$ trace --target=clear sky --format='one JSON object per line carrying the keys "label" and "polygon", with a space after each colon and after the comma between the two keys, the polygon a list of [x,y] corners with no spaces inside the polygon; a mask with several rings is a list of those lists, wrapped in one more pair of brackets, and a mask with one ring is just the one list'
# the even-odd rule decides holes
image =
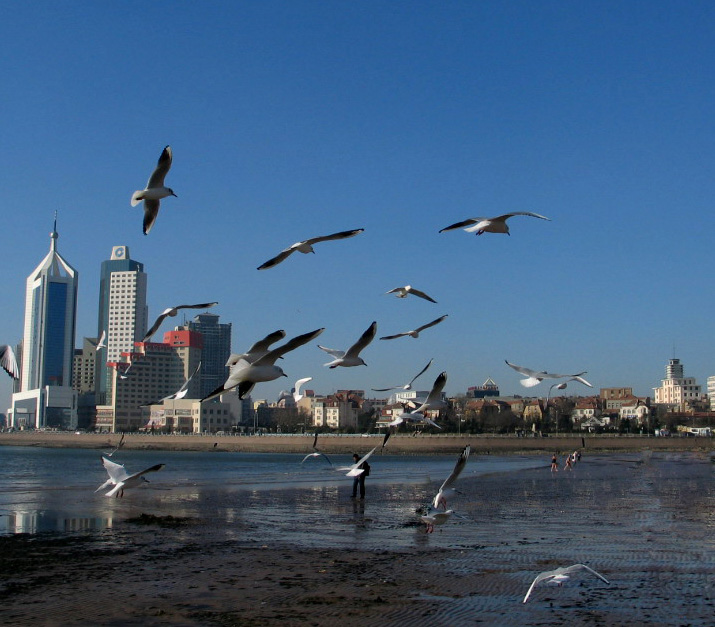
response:
{"label": "clear sky", "polygon": [[[233,322],[233,347],[238,353],[269,332],[282,328],[291,336],[325,326],[320,344],[345,350],[376,319],[380,336],[405,331],[447,313],[450,317],[415,340],[376,341],[362,353],[369,367],[328,370],[328,356],[311,343],[288,355],[282,364],[290,379],[257,385],[252,397],[273,399],[300,377],[312,376],[317,393],[405,384],[432,357],[436,362],[420,381],[426,389],[442,369],[448,372],[447,393],[458,394],[492,376],[504,394],[527,392],[503,360],[534,368],[565,372],[586,370],[595,387],[630,386],[643,396],[660,384],[668,358],[678,357],[702,385],[714,371],[712,337],[713,296],[707,274],[713,260],[715,4],[708,2],[565,2],[269,1],[257,2],[0,2],[2,105],[0,160],[3,214],[1,343],[14,344],[22,338],[25,279],[48,251],[54,210],[58,210],[59,251],[80,273],[77,347],[85,336],[96,336],[100,265],[114,245],[125,244],[148,272],[150,320],[169,305],[217,300],[221,322]],[[142,188],[166,144],[172,145],[175,160],[166,182],[179,196],[165,200],[151,234],[142,235],[142,208],[128,205],[133,190]],[[553,220],[513,217],[510,236],[437,230],[467,217],[499,215],[511,211],[533,211]],[[314,256],[296,254],[273,269],[259,272],[256,267],[295,241],[356,227],[366,231],[353,239],[319,245]],[[431,294],[439,304],[384,295],[388,289],[409,283]],[[1,377],[0,407],[9,406],[9,377]],[[574,383],[565,393],[589,393]]]}

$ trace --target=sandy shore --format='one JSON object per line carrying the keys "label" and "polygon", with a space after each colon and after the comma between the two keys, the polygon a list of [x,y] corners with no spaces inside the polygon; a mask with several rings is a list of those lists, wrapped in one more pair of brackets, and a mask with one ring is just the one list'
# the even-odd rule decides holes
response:
{"label": "sandy shore", "polygon": [[[581,448],[593,452],[638,451],[710,451],[715,449],[715,438],[619,436],[609,436],[569,434],[539,438],[508,436],[470,435],[457,436],[421,434],[417,436],[407,435],[393,435],[388,444],[391,454],[450,454],[460,451],[468,442],[475,453],[507,454],[512,453],[527,454],[572,451]],[[241,452],[305,453],[311,450],[313,435],[219,436],[192,436],[127,434],[123,446],[127,449],[201,451],[215,450]],[[0,445],[104,449],[113,448],[119,441],[120,435],[31,432],[0,433]],[[364,448],[368,443],[373,446],[381,444],[383,436],[342,436],[320,435],[320,451],[330,454],[350,453],[357,448]]]}
{"label": "sandy shore", "polygon": [[[93,532],[0,536],[0,623],[10,625],[228,625],[403,626],[458,627],[470,625],[711,625],[715,609],[715,552],[713,548],[715,492],[712,454],[645,452],[587,456],[570,472],[549,473],[548,467],[465,479],[460,486],[459,511],[463,516],[427,535],[410,509],[420,487],[371,485],[367,500],[358,505],[339,492],[315,496],[320,508],[311,514],[302,491],[222,494],[220,485],[196,518],[169,517],[166,511],[149,514],[134,511],[129,500],[116,504],[127,512],[108,529]],[[521,601],[537,572],[579,562],[588,564],[610,579],[609,585],[589,576],[576,576],[561,587],[537,586],[528,604]],[[302,529],[282,524],[279,516],[269,519],[273,532],[266,535],[264,518],[253,513],[276,511],[287,504],[306,523]],[[236,506],[233,519],[220,521],[207,516],[214,499],[227,499]],[[397,515],[402,524],[387,529],[384,518],[390,496],[406,503]],[[321,525],[340,530],[340,540],[320,538]],[[401,538],[398,548],[385,539]]]}

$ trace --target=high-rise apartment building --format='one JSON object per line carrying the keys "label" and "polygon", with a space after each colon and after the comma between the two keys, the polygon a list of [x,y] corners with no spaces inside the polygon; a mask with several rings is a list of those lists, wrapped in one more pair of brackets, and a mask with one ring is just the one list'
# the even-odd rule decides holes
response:
{"label": "high-rise apartment building", "polygon": [[200,384],[199,398],[205,397],[224,383],[228,377],[228,369],[226,363],[231,353],[231,333],[232,327],[231,323],[219,323],[219,316],[212,313],[203,313],[195,316],[187,325],[188,330],[201,333],[203,339],[202,366],[198,376]]}
{"label": "high-rise apartment building", "polygon": [[678,411],[685,411],[691,403],[700,399],[701,393],[701,386],[696,383],[696,379],[691,377],[684,377],[684,368],[679,359],[670,359],[666,367],[666,378],[661,381],[661,387],[654,388],[655,394],[655,404],[669,405]]}
{"label": "high-rise apartment building", "polygon": [[106,333],[106,347],[98,350],[96,375],[98,404],[111,404],[111,386],[112,370],[106,366],[110,362],[117,363],[123,353],[131,353],[135,342],[143,340],[148,324],[148,309],[146,304],[147,286],[147,276],[142,263],[132,260],[127,246],[114,246],[109,260],[102,262],[100,274],[99,308],[98,319],[98,337]]}
{"label": "high-rise apartment building", "polygon": [[76,394],[72,389],[72,373],[75,337],[78,273],[57,251],[56,217],[53,230],[50,234],[50,251],[29,276],[26,282],[24,330],[22,350],[20,391],[12,395],[13,427],[42,427],[75,428],[77,419],[76,404]]}

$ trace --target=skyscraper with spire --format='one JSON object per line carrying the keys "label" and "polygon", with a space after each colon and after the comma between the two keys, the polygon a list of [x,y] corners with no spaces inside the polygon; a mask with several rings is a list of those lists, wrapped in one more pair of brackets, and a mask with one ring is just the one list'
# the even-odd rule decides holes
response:
{"label": "skyscraper with spire", "polygon": [[50,251],[29,276],[26,282],[25,313],[23,341],[20,391],[12,395],[13,422],[14,426],[74,428],[77,419],[76,404],[76,394],[72,389],[72,365],[74,349],[78,284],[78,273],[57,251],[57,214],[50,235]]}

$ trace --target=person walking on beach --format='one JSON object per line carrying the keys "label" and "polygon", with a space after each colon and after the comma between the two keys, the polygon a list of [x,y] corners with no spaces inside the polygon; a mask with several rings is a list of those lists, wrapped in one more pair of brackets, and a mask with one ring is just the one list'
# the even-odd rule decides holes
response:
{"label": "person walking on beach", "polygon": [[558,472],[558,465],[557,458],[556,454],[553,454],[551,462],[551,472]]}
{"label": "person walking on beach", "polygon": [[572,460],[571,455],[567,455],[564,470],[572,470],[573,468]]}
{"label": "person walking on beach", "polygon": [[[363,472],[353,478],[353,489],[352,496],[354,499],[357,495],[358,485],[360,490],[360,498],[365,499],[365,478],[370,474],[370,467],[369,462],[365,461],[357,467],[363,469]],[[354,462],[358,462],[360,458],[356,452],[353,456]]]}

